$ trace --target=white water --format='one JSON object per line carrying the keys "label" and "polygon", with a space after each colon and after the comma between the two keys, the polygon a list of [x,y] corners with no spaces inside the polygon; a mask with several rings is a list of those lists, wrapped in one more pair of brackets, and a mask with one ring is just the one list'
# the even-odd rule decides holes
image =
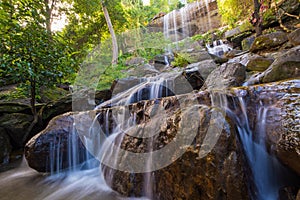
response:
{"label": "white water", "polygon": [[67,172],[62,172],[59,174],[51,176],[44,175],[35,171],[35,170],[29,168],[25,160],[24,159],[18,168],[8,171],[0,173],[0,183],[1,187],[0,192],[0,199],[3,200],[84,200],[142,200],[146,198],[125,198],[110,189],[106,184],[99,172],[99,168],[81,171]]}
{"label": "white water", "polygon": [[[181,72],[171,71],[173,72],[169,72],[163,73],[154,77],[144,78],[141,83],[125,91],[118,94],[113,94],[112,99],[97,106],[96,109],[98,109],[104,106],[111,105],[116,105],[120,106],[122,105],[126,105],[144,100],[150,100],[169,96],[173,96],[176,92],[175,84],[174,79],[181,76]],[[191,86],[186,88],[183,92],[188,93],[194,90],[192,88]],[[182,81],[181,85],[182,84],[189,84],[188,81]]]}

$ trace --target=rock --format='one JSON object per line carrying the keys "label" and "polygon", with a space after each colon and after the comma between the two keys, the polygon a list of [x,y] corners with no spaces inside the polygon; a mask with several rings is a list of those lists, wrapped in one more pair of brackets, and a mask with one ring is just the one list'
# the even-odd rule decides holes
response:
{"label": "rock", "polygon": [[224,56],[229,59],[232,58],[233,58],[242,54],[244,54],[244,52],[240,50],[232,49],[234,50],[229,51],[224,53]]}
{"label": "rock", "polygon": [[111,87],[112,95],[113,96],[114,96],[131,88],[137,85],[144,81],[143,80],[142,78],[131,77],[127,77],[129,78],[126,78],[115,80]]}
{"label": "rock", "polygon": [[276,32],[264,35],[259,36],[256,38],[255,39],[250,49],[251,52],[256,52],[261,50],[270,49],[271,49],[278,46],[283,44],[284,43],[288,40],[286,33],[278,31],[279,32]]}
{"label": "rock", "polygon": [[286,52],[282,52],[277,55],[275,60],[268,69],[267,68],[264,72],[255,74],[249,78],[245,84],[246,85],[250,85],[262,83],[266,83],[270,82],[283,80],[298,77],[300,76],[299,68],[300,66],[299,61],[300,51],[300,47],[298,46],[293,48]]}
{"label": "rock", "polygon": [[[29,166],[34,169],[40,172],[51,172],[58,171],[74,166],[70,166],[70,163],[75,165],[81,163],[87,159],[87,153],[85,148],[73,127],[74,119],[73,113],[67,113],[56,117],[52,119],[46,129],[41,132],[32,138],[27,143],[24,150],[26,159]],[[68,154],[72,154],[71,149],[76,149],[77,152],[75,158],[74,158]],[[83,119],[81,124],[85,124]]]}
{"label": "rock", "polygon": [[264,72],[264,76],[262,80],[263,83],[282,80],[292,78],[299,77],[300,75],[300,46],[291,49],[287,52],[283,54],[273,62],[273,64]]}
{"label": "rock", "polygon": [[41,97],[40,102],[43,103],[48,103],[50,102],[59,100],[59,99],[64,97],[71,93],[61,88],[57,87],[48,87],[44,86],[40,88],[40,95]]}
{"label": "rock", "polygon": [[299,11],[300,2],[297,0],[287,0],[280,2],[278,6],[280,10],[281,9],[283,9],[279,11],[282,12],[282,10],[286,12],[291,14],[296,12],[296,14],[298,9]]}
{"label": "rock", "polygon": [[206,60],[211,60],[212,58],[210,54],[206,51],[200,51],[196,52],[193,52],[188,54],[190,62],[190,63],[194,63],[199,62]]}
{"label": "rock", "polygon": [[249,86],[257,84],[262,83],[263,75],[263,73],[261,72],[257,72],[259,73],[254,73],[252,76],[250,73],[249,77],[250,76],[247,81],[242,85],[246,86]]}
{"label": "rock", "polygon": [[226,63],[229,59],[224,56],[220,57],[221,56],[217,56],[213,54],[210,54],[211,58],[213,59],[215,63],[220,64]]}
{"label": "rock", "polygon": [[[157,101],[150,101],[132,105],[130,113],[137,113],[139,124],[137,133],[134,129],[130,129],[124,136],[123,141],[120,145],[126,152],[119,155],[122,162],[114,162],[116,165],[112,168],[107,165],[103,166],[105,179],[112,188],[125,196],[137,196],[145,195],[153,200],[160,199],[227,199],[250,199],[247,187],[246,175],[243,167],[242,148],[234,132],[234,126],[222,116],[214,121],[210,121],[212,114],[215,110],[204,105],[192,106],[192,104],[181,105],[174,99],[177,97],[170,97]],[[139,169],[139,161],[145,170],[147,160],[141,160],[133,159],[128,152],[139,153],[145,153],[153,150],[160,152],[158,158],[153,156],[154,167],[159,166],[161,161],[170,160],[170,165],[162,167],[150,173],[129,173],[134,169]],[[174,141],[186,141],[193,133],[196,137],[192,143],[183,145],[177,144],[175,147],[165,151],[160,151]],[[215,128],[212,134],[217,134],[218,139],[212,135],[204,139],[208,132],[208,124],[214,124],[221,128],[219,134]],[[148,130],[152,130],[156,134],[149,138],[135,138],[136,134],[146,134]],[[149,120],[147,113],[153,113],[157,107],[161,107],[165,112],[165,116],[158,114],[152,115]],[[184,129],[184,138],[179,137],[180,128]],[[130,170],[116,170],[130,165]],[[177,159],[177,155],[180,155],[181,150],[186,151],[183,155]],[[109,160],[113,158],[108,156],[104,161]],[[193,102],[190,98],[186,98],[187,101]],[[153,189],[153,196],[149,191]],[[197,120],[192,119],[198,115]]]}
{"label": "rock", "polygon": [[193,63],[189,65],[185,68],[185,71],[199,71],[204,80],[206,80],[208,76],[213,70],[217,68],[217,66],[213,60],[205,60],[200,62],[194,63]]}
{"label": "rock", "polygon": [[137,77],[141,78],[144,77],[153,76],[159,74],[159,71],[153,66],[149,64],[145,64],[143,65],[139,65],[135,67],[133,68],[135,69],[131,69],[127,71],[128,76],[131,77]]}
{"label": "rock", "polygon": [[242,48],[243,51],[247,51],[251,49],[250,48],[253,43],[255,39],[255,36],[252,36],[248,37],[242,40],[241,44]]}
{"label": "rock", "polygon": [[245,66],[247,71],[253,71],[262,72],[266,70],[273,62],[274,60],[270,58],[268,58],[255,54],[252,53],[248,53],[232,59],[231,59],[227,62],[232,63],[239,63]]}
{"label": "rock", "polygon": [[273,62],[275,60],[267,58],[257,55],[252,55],[254,56],[250,57],[246,65],[246,70],[251,71],[255,71],[262,72],[266,70]]}
{"label": "rock", "polygon": [[178,95],[192,92],[194,90],[199,90],[203,86],[204,80],[201,74],[198,70],[186,70],[179,67],[176,71],[174,70],[170,72],[164,72],[159,75],[155,77],[141,78],[140,79],[131,77],[127,79],[121,79],[122,82],[117,82],[112,86],[113,96],[112,100],[104,103],[100,106],[110,106],[119,104],[124,105],[124,104],[133,103],[145,100],[156,98],[162,98],[162,97]]}
{"label": "rock", "polygon": [[3,164],[8,164],[9,160],[9,156],[12,149],[12,146],[11,146],[9,137],[6,132],[5,129],[0,127],[0,165]]}
{"label": "rock", "polygon": [[295,46],[300,45],[300,29],[298,29],[294,31],[288,35],[288,38],[291,43]]}
{"label": "rock", "polygon": [[173,61],[174,59],[174,55],[170,54],[165,54],[167,55],[156,55],[154,58],[154,62],[157,63],[167,65]]}
{"label": "rock", "polygon": [[29,114],[33,113],[31,111],[31,107],[29,105],[17,103],[9,102],[2,102],[4,103],[0,103],[0,113],[20,113]]}
{"label": "rock", "polygon": [[254,28],[250,25],[246,23],[245,23],[242,25],[232,29],[225,32],[225,38],[229,40],[234,37],[242,34],[246,32],[248,32]]}
{"label": "rock", "polygon": [[188,93],[193,91],[191,90],[198,90],[202,87],[204,83],[204,79],[201,74],[198,70],[184,70],[184,72],[176,77],[173,82],[174,82],[174,92],[176,95]]}
{"label": "rock", "polygon": [[298,187],[294,186],[296,187],[287,187],[283,188],[279,191],[279,195],[278,199],[281,200],[298,200],[297,197]]}
{"label": "rock", "polygon": [[237,35],[236,35],[230,39],[230,40],[232,44],[233,48],[238,48],[236,47],[240,48],[242,46],[242,42],[243,40],[251,35],[252,35],[252,31],[246,31],[242,33],[241,33]]}
{"label": "rock", "polygon": [[219,67],[214,70],[208,77],[205,83],[204,89],[205,88],[209,90],[223,90],[226,88],[237,86],[241,86],[245,80],[246,74],[245,66],[239,63],[225,63]]}
{"label": "rock", "polygon": [[24,134],[25,134],[33,119],[33,116],[31,115],[19,113],[12,113],[10,114],[5,114],[1,116],[0,121],[0,127],[4,128],[10,137],[12,141],[12,144],[14,148],[20,148],[24,146],[23,141]]}
{"label": "rock", "polygon": [[127,60],[126,59],[125,65],[128,66],[137,66],[142,65],[146,63],[146,60],[144,58],[140,57],[133,57],[131,58]]}

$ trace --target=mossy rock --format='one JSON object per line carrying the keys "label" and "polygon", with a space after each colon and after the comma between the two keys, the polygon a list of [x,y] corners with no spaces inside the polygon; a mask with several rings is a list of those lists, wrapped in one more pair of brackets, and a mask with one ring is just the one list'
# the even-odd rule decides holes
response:
{"label": "mossy rock", "polygon": [[272,33],[263,35],[262,35],[256,38],[250,48],[251,53],[252,52],[256,52],[262,50],[271,49],[273,48],[281,45],[288,41],[288,39],[286,33],[280,31]]}
{"label": "mossy rock", "polygon": [[41,95],[40,101],[43,103],[47,103],[58,100],[69,94],[69,92],[61,88],[55,87],[42,87],[40,90],[40,97]]}
{"label": "mossy rock", "polygon": [[22,104],[18,103],[14,103],[7,102],[3,103],[0,103],[0,113],[22,113],[31,114],[31,109],[29,105]]}
{"label": "mossy rock", "polygon": [[251,57],[250,58],[246,66],[246,70],[251,71],[255,71],[262,72],[266,70],[273,62],[275,60],[273,60],[269,58],[262,57],[262,56],[255,55]]}
{"label": "mossy rock", "polygon": [[300,77],[300,70],[299,72],[300,66],[300,46],[293,48],[287,52],[283,54],[277,59],[274,62],[268,69],[264,72],[263,83],[266,83],[276,81],[283,80],[291,78]]}

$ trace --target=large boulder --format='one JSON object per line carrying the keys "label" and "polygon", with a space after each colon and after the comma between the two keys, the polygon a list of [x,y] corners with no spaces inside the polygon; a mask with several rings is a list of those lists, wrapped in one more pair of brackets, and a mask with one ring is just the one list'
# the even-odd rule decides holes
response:
{"label": "large boulder", "polygon": [[[57,172],[64,169],[72,167],[83,162],[87,160],[87,154],[86,149],[77,134],[77,132],[74,126],[75,121],[74,116],[75,113],[68,113],[61,115],[54,118],[50,121],[46,129],[36,135],[28,141],[26,145],[24,150],[26,159],[29,166],[34,169],[40,172]],[[85,124],[83,119],[82,123]]]}
{"label": "large boulder", "polygon": [[277,47],[281,45],[286,42],[287,42],[288,38],[286,33],[279,31],[277,32],[276,32],[259,36],[256,38],[255,39],[250,49],[251,52],[256,52],[261,50],[270,49]]}
{"label": "large boulder", "polygon": [[[243,160],[242,147],[235,133],[234,126],[230,121],[221,114],[220,110],[203,105],[209,102],[199,100],[201,105],[197,105],[199,101],[191,95],[184,98],[184,100],[178,100],[174,97],[165,98],[161,100],[142,102],[128,107],[130,113],[136,113],[138,123],[135,128],[128,129],[122,136],[118,137],[123,139],[119,145],[125,152],[113,150],[108,146],[108,152],[114,152],[118,155],[110,154],[103,158],[104,165],[103,167],[105,180],[113,189],[126,196],[140,196],[144,195],[152,199],[219,199],[250,199],[247,187],[246,173],[243,166]],[[131,153],[138,154],[143,154],[153,151],[153,155],[136,158],[132,157]],[[146,172],[153,167],[158,170],[151,172]],[[171,146],[176,142],[175,146]],[[158,112],[160,109],[162,113]],[[137,173],[130,173],[133,171]]]}
{"label": "large boulder", "polygon": [[140,57],[132,57],[128,59],[127,59],[125,63],[126,66],[137,66],[142,65],[146,63],[146,60],[144,58]]}
{"label": "large boulder", "polygon": [[245,66],[247,71],[255,71],[262,72],[266,70],[273,62],[274,60],[271,58],[265,57],[255,54],[251,53],[247,53],[247,54],[242,55],[229,60],[228,62],[231,63],[237,62]]}
{"label": "large boulder", "polygon": [[287,52],[283,54],[277,59],[274,62],[264,73],[264,78],[263,76],[262,82],[264,83],[281,80],[298,77],[300,76],[300,46],[291,49]]}
{"label": "large boulder", "polygon": [[245,79],[246,75],[246,71],[245,66],[239,63],[225,63],[219,67],[214,70],[213,71],[207,78],[204,88],[210,90],[223,90],[227,88],[237,86],[241,86],[243,83]]}
{"label": "large boulder", "polygon": [[143,64],[145,65],[140,65],[136,66],[133,68],[127,71],[127,75],[131,77],[139,77],[143,78],[141,77],[153,76],[159,74],[159,71],[153,66],[149,64]]}
{"label": "large boulder", "polygon": [[2,102],[4,103],[0,103],[0,113],[19,113],[30,114],[32,113],[31,108],[29,105],[19,103],[9,102]]}
{"label": "large boulder", "polygon": [[41,103],[47,103],[51,102],[56,101],[68,95],[70,92],[62,88],[56,87],[51,87],[41,86],[43,87],[39,88],[39,92],[41,97],[40,100]]}
{"label": "large boulder", "polygon": [[199,71],[199,72],[205,81],[206,80],[208,76],[211,72],[217,68],[217,67],[216,63],[213,60],[209,59],[211,60],[206,60],[188,65],[185,69],[187,71]]}

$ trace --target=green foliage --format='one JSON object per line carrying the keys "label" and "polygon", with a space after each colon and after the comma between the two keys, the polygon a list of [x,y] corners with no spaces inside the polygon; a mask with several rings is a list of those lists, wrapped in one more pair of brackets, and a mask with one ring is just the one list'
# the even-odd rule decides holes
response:
{"label": "green foliage", "polygon": [[11,90],[6,91],[4,92],[0,92],[0,100],[7,101],[9,102],[10,101],[18,99],[23,99],[27,97],[28,97],[28,92],[27,87],[23,87],[25,86],[21,84],[19,86]]}
{"label": "green foliage", "polygon": [[236,26],[237,22],[242,20],[247,19],[250,17],[252,10],[253,12],[252,0],[217,0],[218,6],[219,11],[222,17],[222,22],[227,25],[231,28]]}
{"label": "green foliage", "polygon": [[0,49],[0,73],[1,77],[7,77],[11,79],[16,83],[21,83],[27,86],[28,90],[31,90],[30,94],[36,94],[31,98],[36,99],[39,95],[36,89],[44,85],[52,85],[55,83],[60,82],[65,78],[74,73],[77,67],[76,60],[73,55],[73,51],[65,40],[59,35],[47,31],[44,25],[44,18],[40,11],[43,4],[39,3],[39,1],[16,1],[17,6],[13,6],[7,3],[1,3],[0,7],[9,14],[1,15],[2,19],[0,25],[0,36],[1,40]]}
{"label": "green foliage", "polygon": [[116,67],[110,66],[106,68],[105,72],[100,75],[100,79],[98,84],[97,87],[98,90],[109,89],[114,80],[121,79],[121,78],[125,78],[126,76],[125,70],[129,68],[122,64],[118,64]]}
{"label": "green foliage", "polygon": [[174,67],[185,67],[189,64],[195,62],[189,55],[190,54],[184,53],[180,53],[176,54],[173,62],[171,62],[171,65]]}
{"label": "green foliage", "polygon": [[265,25],[270,24],[270,23],[275,21],[277,20],[275,10],[273,9],[267,9],[263,14],[263,25]]}
{"label": "green foliage", "polygon": [[200,34],[192,36],[192,40],[194,41],[198,41],[201,40],[205,42],[206,43],[210,43],[214,40],[222,39],[224,37],[224,33],[229,29],[225,28],[222,28],[224,29],[219,29],[210,31],[203,34]]}

